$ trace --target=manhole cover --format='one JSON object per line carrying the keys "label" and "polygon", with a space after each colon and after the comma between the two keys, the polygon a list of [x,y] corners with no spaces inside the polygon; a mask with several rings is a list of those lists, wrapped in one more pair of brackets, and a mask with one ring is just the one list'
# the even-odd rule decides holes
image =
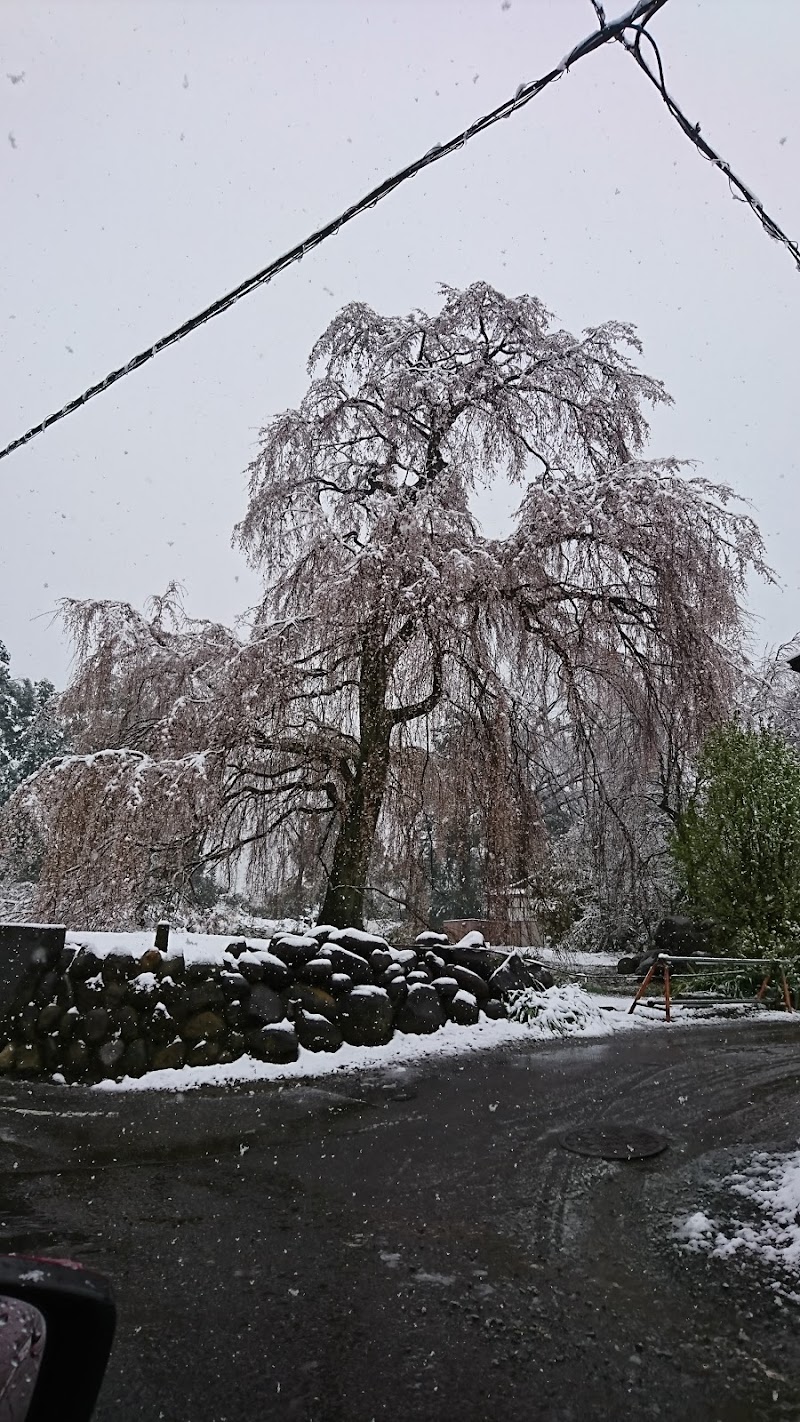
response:
{"label": "manhole cover", "polygon": [[667,1148],[668,1142],[661,1134],[638,1127],[621,1125],[609,1125],[604,1127],[590,1128],[563,1133],[559,1138],[560,1144],[567,1150],[585,1156],[613,1160],[627,1160],[642,1159],[659,1154]]}

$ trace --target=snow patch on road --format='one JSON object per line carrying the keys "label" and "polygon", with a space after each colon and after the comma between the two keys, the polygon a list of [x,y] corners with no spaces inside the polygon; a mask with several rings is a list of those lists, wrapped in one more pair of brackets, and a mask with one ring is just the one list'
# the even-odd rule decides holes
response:
{"label": "snow patch on road", "polygon": [[713,1242],[716,1233],[717,1227],[714,1221],[702,1211],[697,1211],[685,1218],[674,1220],[674,1236],[681,1246],[690,1251],[697,1252],[709,1248]]}
{"label": "snow patch on road", "polygon": [[716,1220],[699,1211],[674,1221],[674,1237],[679,1246],[693,1252],[705,1252],[714,1258],[757,1257],[764,1264],[778,1267],[784,1279],[772,1280],[772,1288],[800,1303],[800,1294],[786,1294],[783,1285],[786,1276],[800,1276],[800,1150],[786,1154],[754,1153],[744,1168],[724,1178],[720,1185],[731,1195],[738,1195],[756,1208],[748,1219],[737,1218],[726,1208],[724,1219]]}

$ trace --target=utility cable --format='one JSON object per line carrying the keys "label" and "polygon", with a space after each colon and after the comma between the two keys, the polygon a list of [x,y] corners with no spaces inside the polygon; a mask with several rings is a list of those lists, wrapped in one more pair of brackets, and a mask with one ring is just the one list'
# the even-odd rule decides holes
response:
{"label": "utility cable", "polygon": [[[663,63],[657,43],[651,34],[638,19],[634,18],[627,27],[634,31],[635,38],[631,41],[625,32],[619,32],[617,38],[658,91],[673,118],[701,155],[724,173],[728,180],[734,199],[745,202],[752,210],[769,237],[783,245],[793,258],[796,268],[800,272],[800,246],[788,236],[764,208],[762,203],[742,179],[737,176],[730,166],[702,135],[700,123],[692,124],[667,90]],[[603,33],[606,27],[604,8],[598,0],[591,0],[600,25],[599,33]],[[655,70],[646,60],[642,50],[643,38],[651,47]]]}
{"label": "utility cable", "polygon": [[639,0],[626,13],[613,22],[605,23],[575,46],[558,65],[537,80],[521,84],[513,97],[482,117],[444,144],[437,144],[422,156],[382,182],[329,222],[282,255],[137,355],[0,450],[0,460],[9,455],[165,350],[236,303],[251,292],[271,281],[277,274],[318,246],[363,212],[373,207],[411,177],[457,150],[501,119],[510,117],[563,75],[578,61],[610,41],[622,38],[626,29],[634,25],[641,29],[666,0]]}

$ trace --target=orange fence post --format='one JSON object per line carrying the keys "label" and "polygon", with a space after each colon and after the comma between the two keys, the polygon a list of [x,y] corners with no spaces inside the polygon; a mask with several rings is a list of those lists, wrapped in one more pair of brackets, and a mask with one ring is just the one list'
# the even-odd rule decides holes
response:
{"label": "orange fence post", "polygon": [[633,1002],[628,1011],[628,1015],[632,1014],[636,1006],[652,979],[658,965],[657,962],[650,967],[637,992]]}

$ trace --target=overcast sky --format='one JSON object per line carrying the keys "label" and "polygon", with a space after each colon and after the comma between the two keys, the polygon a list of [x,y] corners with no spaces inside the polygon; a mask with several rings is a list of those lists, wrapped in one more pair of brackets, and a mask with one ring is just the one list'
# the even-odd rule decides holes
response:
{"label": "overcast sky", "polygon": [[[308,349],[337,309],[355,299],[390,313],[437,307],[437,285],[485,279],[511,294],[535,292],[571,330],[614,317],[635,322],[645,344],[644,368],[664,380],[677,402],[654,422],[651,453],[688,457],[753,502],[781,588],[752,590],[759,642],[780,642],[800,630],[797,351],[800,281],[791,261],[674,126],[659,98],[619,45],[591,56],[526,108],[418,177],[308,258],[0,464],[0,629],[16,674],[66,679],[70,652],[50,614],[60,596],[124,598],[139,603],[178,578],[195,614],[231,622],[255,597],[255,582],[229,538],[245,507],[245,473],[260,425],[303,395]],[[379,180],[546,71],[596,23],[587,0],[104,0],[4,0],[0,44],[0,183],[4,258],[0,272],[0,442],[1,446],[325,221]],[[800,93],[796,81],[800,12],[798,0],[670,0],[654,22],[673,93],[791,235],[800,236]],[[500,531],[506,499],[486,509],[489,531]]]}

